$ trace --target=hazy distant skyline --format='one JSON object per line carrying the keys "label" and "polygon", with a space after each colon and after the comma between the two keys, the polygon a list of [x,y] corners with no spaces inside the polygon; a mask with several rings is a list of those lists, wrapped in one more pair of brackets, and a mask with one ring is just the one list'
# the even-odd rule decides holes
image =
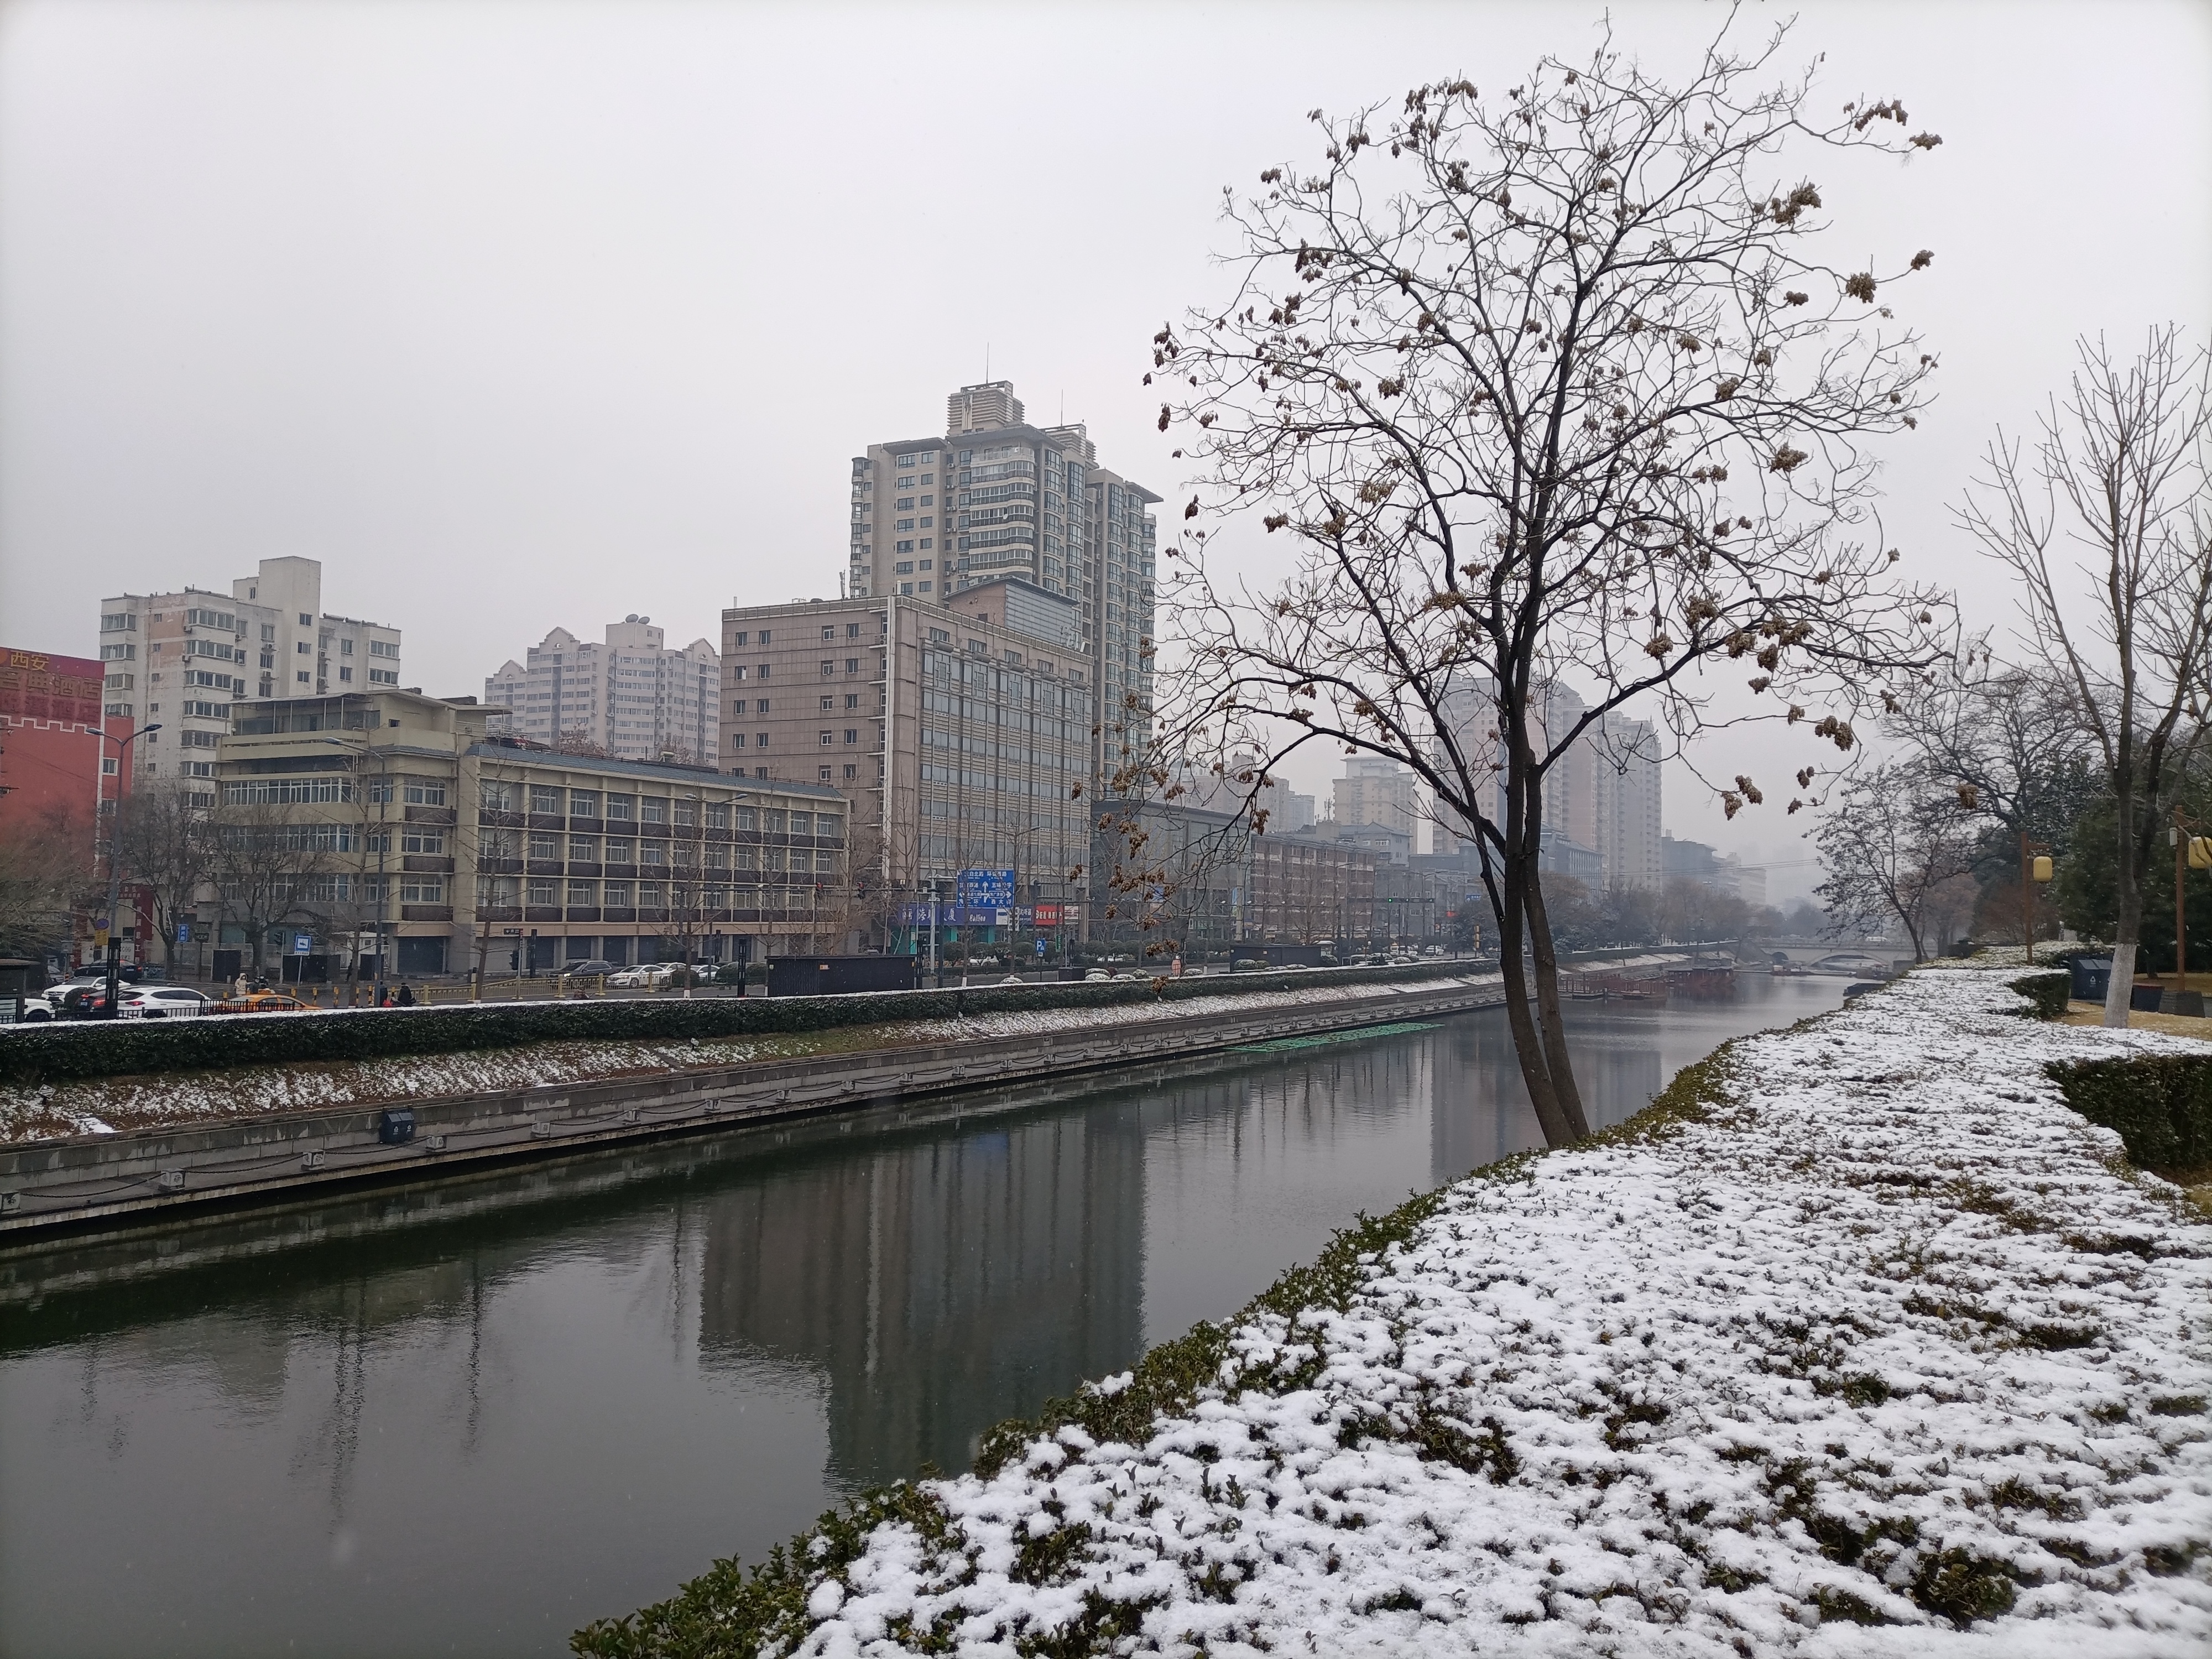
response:
{"label": "hazy distant skyline", "polygon": [[[102,593],[228,579],[279,553],[322,558],[326,605],[404,628],[409,684],[461,695],[556,623],[590,635],[630,611],[650,614],[674,643],[718,636],[721,606],[835,592],[844,562],[848,459],[872,441],[941,431],[945,393],[992,368],[1041,416],[1088,422],[1103,461],[1163,494],[1163,541],[1184,477],[1141,382],[1152,331],[1221,292],[1219,189],[1315,149],[1304,111],[1396,100],[1412,82],[1466,75],[1487,90],[1517,83],[1539,53],[1585,54],[1601,11],[1565,5],[784,9],[725,5],[19,0],[0,6],[0,640],[90,653]],[[1831,196],[1840,251],[1937,252],[1899,310],[1943,357],[1941,399],[1911,445],[1891,451],[1885,535],[2001,622],[1946,513],[1996,422],[2021,426],[2064,376],[2075,335],[2105,331],[2124,348],[2166,319],[2212,340],[2212,7],[1871,3],[1802,7],[1790,58],[1826,54],[1817,100],[1897,95],[1945,144],[1929,159]],[[1616,44],[1665,65],[1720,23],[1718,6],[1651,4],[1617,13]],[[1670,777],[1669,830],[1782,856],[1797,823],[1721,817]],[[1319,763],[1293,784],[1327,793]],[[1753,29],[1789,14],[1748,6]]]}

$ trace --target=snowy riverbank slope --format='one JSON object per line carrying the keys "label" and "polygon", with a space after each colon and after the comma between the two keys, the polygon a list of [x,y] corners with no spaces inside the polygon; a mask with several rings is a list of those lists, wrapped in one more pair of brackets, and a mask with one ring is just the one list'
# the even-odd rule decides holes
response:
{"label": "snowy riverbank slope", "polygon": [[1802,1029],[1747,1039],[1668,1092],[1654,1119],[1594,1146],[1484,1172],[1366,1230],[1375,1249],[1293,1275],[1226,1331],[1201,1330],[1071,1404],[1057,1432],[987,1443],[983,1474],[893,1489],[745,1584],[726,1563],[663,1607],[578,1638],[585,1653],[1040,1653],[1705,1655],[2202,1656],[2212,1647],[2212,1229],[2166,1184],[2125,1170],[2118,1137],[2071,1112],[2042,1069],[2047,1061],[2203,1047],[2028,1021],[2003,972],[1924,970]]}

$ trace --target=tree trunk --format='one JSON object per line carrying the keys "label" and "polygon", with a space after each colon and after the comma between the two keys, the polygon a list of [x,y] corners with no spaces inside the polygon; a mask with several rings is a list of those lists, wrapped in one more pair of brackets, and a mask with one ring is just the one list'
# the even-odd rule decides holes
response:
{"label": "tree trunk", "polygon": [[[2129,1024],[2135,963],[2140,934],[2142,894],[2136,856],[2136,832],[2132,768],[2124,763],[2117,771],[2115,781],[2117,840],[2116,853],[2117,920],[2112,961],[2102,1019],[2105,1028],[2124,1029]],[[2122,744],[2130,743],[2132,735],[2123,726]]]}
{"label": "tree trunk", "polygon": [[1530,935],[1536,982],[1537,1024],[1557,1100],[1557,1106],[1570,1139],[1579,1141],[1590,1133],[1567,1048],[1563,1011],[1559,992],[1556,951],[1543,903],[1539,866],[1532,859],[1528,868],[1527,902],[1531,920]]}
{"label": "tree trunk", "polygon": [[[1536,867],[1540,840],[1540,782],[1524,745],[1515,753],[1509,766],[1504,858],[1504,904],[1501,917],[1501,968],[1516,1056],[1547,1146],[1570,1146],[1588,1133],[1566,1050],[1558,999],[1555,955],[1543,910]],[[1532,999],[1523,958],[1524,939],[1534,958],[1537,981]]]}

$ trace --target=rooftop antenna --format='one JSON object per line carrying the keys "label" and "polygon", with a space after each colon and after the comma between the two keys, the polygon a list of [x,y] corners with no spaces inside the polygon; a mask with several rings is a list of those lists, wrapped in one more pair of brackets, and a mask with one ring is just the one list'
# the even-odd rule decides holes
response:
{"label": "rooftop antenna", "polygon": [[991,343],[987,341],[985,382],[988,383],[991,378]]}
{"label": "rooftop antenna", "polygon": [[1060,406],[1058,424],[1065,427],[1065,392],[1063,387],[1060,395]]}

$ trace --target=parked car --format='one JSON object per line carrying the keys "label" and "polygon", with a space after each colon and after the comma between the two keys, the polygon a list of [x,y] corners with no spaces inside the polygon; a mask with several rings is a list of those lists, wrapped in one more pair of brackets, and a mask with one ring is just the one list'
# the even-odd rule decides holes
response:
{"label": "parked car", "polygon": [[232,996],[210,1003],[203,1012],[209,1014],[258,1013],[274,1013],[310,1011],[310,1006],[295,998],[271,990],[252,990],[242,997]]}
{"label": "parked car", "polygon": [[207,1012],[213,1000],[198,990],[185,987],[142,986],[123,992],[118,998],[118,1011],[121,1018],[192,1017]]}
{"label": "parked car", "polygon": [[622,965],[603,959],[591,959],[565,964],[562,971],[571,977],[605,976],[622,971]]}
{"label": "parked car", "polygon": [[53,1004],[44,994],[27,994],[21,999],[21,1011],[18,1018],[24,1023],[50,1022],[57,1017]]}
{"label": "parked car", "polygon": [[676,964],[653,963],[639,965],[611,973],[606,981],[610,988],[659,988],[674,977],[678,970]]}

